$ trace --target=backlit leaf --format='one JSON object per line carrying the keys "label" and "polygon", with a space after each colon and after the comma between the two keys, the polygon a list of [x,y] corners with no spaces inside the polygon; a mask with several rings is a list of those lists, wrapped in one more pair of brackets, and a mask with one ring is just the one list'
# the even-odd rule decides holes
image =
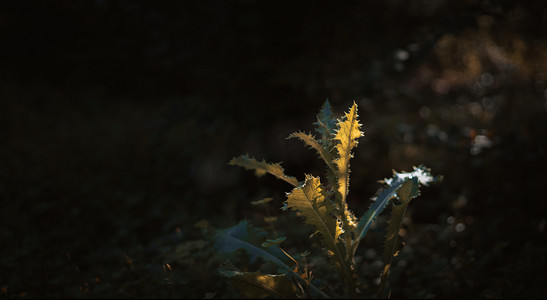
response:
{"label": "backlit leaf", "polygon": [[359,144],[357,139],[364,135],[360,129],[361,124],[358,123],[357,104],[354,102],[349,112],[346,113],[344,119],[339,121],[337,130],[334,139],[338,141],[336,147],[338,154],[338,158],[334,161],[338,169],[338,179],[339,191],[344,200],[345,201],[349,188],[350,159],[352,158],[351,150]]}
{"label": "backlit leaf", "polygon": [[287,200],[283,209],[292,209],[301,212],[305,219],[305,223],[314,226],[318,233],[321,234],[322,240],[328,252],[332,254],[334,265],[346,282],[352,285],[352,277],[348,262],[346,259],[346,247],[340,242],[339,237],[344,232],[339,221],[333,214],[336,210],[333,202],[326,196],[326,192],[318,177],[306,175],[305,183],[301,186],[292,190],[287,196]]}
{"label": "backlit leaf", "polygon": [[[349,189],[350,159],[353,157],[351,152],[358,144],[358,138],[364,135],[360,128],[361,125],[358,121],[357,105],[355,101],[350,109],[338,123],[338,129],[334,138],[337,141],[336,148],[338,154],[338,158],[334,161],[337,167],[337,186],[339,194],[338,193],[337,201],[342,217],[343,230],[349,233],[354,231],[356,224],[356,219],[352,212],[348,209],[346,199]],[[351,247],[352,241],[350,236],[344,238],[346,247],[349,253]]]}
{"label": "backlit leaf", "polygon": [[218,270],[218,273],[223,276],[230,278],[230,281],[237,291],[246,298],[261,298],[272,297],[293,298],[297,298],[297,289],[291,277],[286,274],[263,274],[259,272],[243,272],[239,270],[228,261],[223,264]]}
{"label": "backlit leaf", "polygon": [[292,190],[287,196],[285,210],[288,208],[295,210],[300,211],[305,218],[305,223],[314,226],[321,235],[328,250],[334,251],[337,247],[338,238],[342,232],[342,230],[337,220],[333,215],[335,208],[330,199],[327,199],[324,188],[322,186],[318,177],[306,175],[305,183],[301,186]]}
{"label": "backlit leaf", "polygon": [[333,163],[333,158],[331,153],[321,144],[310,134],[307,134],[303,132],[296,132],[292,134],[287,138],[297,138],[304,142],[308,146],[316,150],[319,155],[324,161],[331,170],[335,171],[335,167]]}
{"label": "backlit leaf", "polygon": [[243,167],[248,170],[255,170],[256,176],[260,177],[268,173],[276,177],[289,183],[294,186],[299,186],[298,180],[294,177],[288,176],[284,174],[284,170],[279,163],[268,163],[263,160],[259,161],[247,155],[243,155],[233,158],[229,163],[229,165],[237,165]]}

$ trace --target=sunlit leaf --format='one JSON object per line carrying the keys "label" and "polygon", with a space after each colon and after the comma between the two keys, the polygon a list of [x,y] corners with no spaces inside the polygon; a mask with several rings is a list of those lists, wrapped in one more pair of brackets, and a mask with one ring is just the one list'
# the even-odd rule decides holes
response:
{"label": "sunlit leaf", "polygon": [[[337,185],[338,192],[337,201],[341,215],[343,230],[350,235],[355,229],[357,220],[353,214],[348,208],[346,198],[349,191],[350,160],[353,156],[351,152],[358,144],[358,138],[363,136],[358,119],[357,104],[354,102],[351,108],[337,124],[338,128],[334,138],[337,142],[335,146],[339,157],[334,161],[336,165]],[[351,251],[352,243],[351,235],[343,238],[348,253]]]}
{"label": "sunlit leaf", "polygon": [[329,253],[331,253],[335,266],[343,278],[348,282],[352,282],[352,277],[346,256],[346,249],[339,239],[343,231],[340,223],[333,214],[336,210],[332,201],[326,197],[326,193],[324,188],[321,184],[319,178],[308,175],[306,175],[305,183],[301,186],[292,190],[287,196],[287,200],[283,209],[292,209],[301,212],[305,219],[305,223],[314,226],[317,232],[321,234],[322,240]]}
{"label": "sunlit leaf", "polygon": [[294,177],[288,176],[284,174],[284,170],[279,163],[268,163],[263,160],[259,161],[247,155],[242,155],[234,158],[229,162],[229,165],[237,165],[243,167],[248,170],[255,170],[255,174],[259,177],[264,175],[268,173],[276,177],[289,183],[294,186],[299,186],[298,180]]}
{"label": "sunlit leaf", "polygon": [[340,234],[342,233],[342,230],[333,214],[335,208],[332,203],[325,195],[325,191],[320,182],[319,178],[308,175],[306,175],[305,183],[300,187],[294,189],[287,195],[287,199],[285,209],[289,208],[295,210],[300,211],[305,218],[305,223],[314,226],[321,235],[328,249],[334,251]]}
{"label": "sunlit leaf", "polygon": [[333,157],[331,153],[310,134],[307,134],[303,132],[296,132],[292,134],[287,138],[297,138],[304,142],[308,146],[316,150],[319,155],[324,161],[331,170],[335,171],[335,167],[333,163]]}
{"label": "sunlit leaf", "polygon": [[297,298],[297,289],[293,281],[290,276],[287,276],[287,273],[283,274],[264,274],[257,272],[243,272],[239,270],[228,261],[223,264],[218,270],[218,273],[223,276],[230,278],[230,281],[237,291],[243,296],[247,298],[263,298],[270,297],[293,298]]}
{"label": "sunlit leaf", "polygon": [[336,147],[338,154],[338,158],[334,161],[338,169],[338,179],[339,191],[345,201],[349,188],[350,160],[352,156],[351,150],[358,145],[358,138],[364,135],[360,128],[361,124],[358,123],[357,104],[354,102],[349,112],[345,113],[345,118],[338,123],[338,129],[334,138],[337,142]]}

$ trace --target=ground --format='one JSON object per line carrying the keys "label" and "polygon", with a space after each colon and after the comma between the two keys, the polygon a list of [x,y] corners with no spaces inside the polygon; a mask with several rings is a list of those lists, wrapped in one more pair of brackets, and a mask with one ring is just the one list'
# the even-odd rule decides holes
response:
{"label": "ground", "polygon": [[[308,239],[310,231],[297,216],[280,209],[291,186],[270,176],[257,178],[252,172],[227,164],[232,157],[247,154],[272,162],[282,162],[286,172],[302,181],[304,174],[323,175],[324,167],[316,154],[297,140],[285,138],[297,130],[312,132],[317,113],[327,98],[339,116],[356,101],[364,134],[352,158],[349,205],[358,217],[365,212],[382,179],[423,163],[444,180],[422,190],[422,195],[411,203],[400,234],[406,242],[395,262],[391,280],[392,298],[486,297],[545,298],[546,219],[543,191],[547,177],[543,176],[547,136],[547,61],[546,10],[542,1],[441,1],[312,3],[257,3],[253,1],[217,1],[208,3],[117,1],[2,2],[3,66],[0,72],[0,198],[3,204],[0,213],[0,295],[11,298],[237,297],[236,291],[215,271],[225,259],[212,249],[210,234],[246,219],[258,227],[267,227],[262,218],[268,214],[278,216],[276,231],[287,236],[287,251],[296,254],[311,251],[310,267],[317,278],[336,291],[339,284],[316,238]],[[373,295],[382,266],[380,261],[387,210],[361,245],[357,254],[362,297]],[[273,196],[267,211],[250,202]],[[248,271],[261,266],[246,265],[243,253],[237,266]]]}

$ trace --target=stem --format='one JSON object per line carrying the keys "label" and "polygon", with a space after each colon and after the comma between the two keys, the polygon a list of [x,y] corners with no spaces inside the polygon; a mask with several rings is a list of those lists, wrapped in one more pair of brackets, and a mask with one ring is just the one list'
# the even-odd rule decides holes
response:
{"label": "stem", "polygon": [[344,259],[341,255],[341,252],[337,244],[335,242],[336,257],[337,257],[341,267],[342,271],[342,275],[344,279],[349,287],[350,297],[353,298],[356,296],[355,291],[355,284],[351,275],[347,267],[347,265]]}
{"label": "stem", "polygon": [[[330,296],[329,296],[322,291],[317,287],[310,282],[310,286],[313,290],[319,294],[324,298],[330,298]],[[283,249],[279,246],[279,249],[288,257],[294,262],[295,262],[298,267],[298,262]],[[285,266],[290,272],[290,268],[289,267],[285,265]]]}

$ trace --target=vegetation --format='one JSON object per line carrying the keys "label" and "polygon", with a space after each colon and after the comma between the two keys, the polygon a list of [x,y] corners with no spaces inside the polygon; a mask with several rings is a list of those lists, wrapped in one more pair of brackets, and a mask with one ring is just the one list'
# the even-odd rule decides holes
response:
{"label": "vegetation", "polygon": [[[393,256],[397,255],[399,244],[399,232],[405,211],[411,200],[419,195],[419,184],[427,185],[434,180],[425,167],[420,166],[410,173],[394,173],[393,178],[384,180],[385,186],[373,200],[373,203],[365,215],[358,220],[348,208],[346,199],[349,191],[350,160],[353,156],[352,151],[358,144],[358,138],[363,136],[358,119],[357,105],[355,101],[343,118],[336,122],[327,99],[317,118],[316,130],[321,136],[320,141],[310,134],[299,132],[291,134],[288,138],[298,138],[316,151],[326,164],[327,184],[323,185],[319,178],[307,174],[303,182],[298,182],[295,177],[287,176],[279,163],[274,164],[258,161],[245,155],[232,159],[229,164],[255,170],[258,177],[268,173],[293,185],[294,189],[288,194],[283,210],[295,210],[305,218],[305,223],[314,227],[316,233],[321,236],[321,241],[332,264],[345,284],[345,289],[340,295],[346,297],[357,297],[358,283],[354,256],[361,241],[376,218],[395,197],[399,200],[400,204],[393,204],[393,210],[386,235],[385,248],[383,257],[385,265],[378,294],[382,296],[386,287]],[[259,257],[276,262],[284,274],[263,274],[259,272],[240,272],[229,263],[218,271],[233,281],[240,292],[247,297],[274,296],[302,297],[308,295],[329,297],[313,284],[311,276],[312,270],[298,268],[299,263],[278,246],[286,237],[269,240],[254,242],[243,239],[248,235],[245,222],[233,228],[217,236],[218,251],[224,252],[245,249],[250,253],[252,258]],[[285,254],[297,265],[293,269],[272,253],[271,248],[279,254]],[[269,248],[268,254],[263,250],[260,246]],[[231,231],[236,231],[238,235],[233,235]]]}
{"label": "vegetation", "polygon": [[[248,152],[259,163],[283,162],[283,173],[294,177],[299,187],[310,174],[327,192],[325,198],[336,202],[338,180],[319,152],[305,141],[311,130],[320,147],[325,144],[316,115],[328,97],[333,116],[345,116],[355,101],[365,137],[355,138],[346,205],[358,223],[374,203],[369,198],[382,186],[377,179],[394,179],[391,170],[412,172],[422,164],[444,177],[441,184],[429,184],[404,210],[393,257],[382,297],[401,298],[543,298],[547,293],[547,252],[543,165],[547,158],[546,78],[547,46],[544,2],[540,1],[369,1],[266,3],[262,1],[75,1],[3,1],[1,5],[2,38],[0,87],[0,298],[235,298],[243,296],[227,276],[238,273],[297,274],[296,283],[282,290],[315,297],[351,295],[347,284],[336,268],[336,257],[329,258],[323,235],[312,225],[299,209],[289,208],[287,196],[296,186],[269,174],[259,178],[252,172],[226,163]],[[403,205],[402,199],[392,199],[371,225],[353,254],[356,295],[375,297],[382,285],[386,239],[394,204]],[[252,241],[262,252],[257,256],[234,244],[219,251],[221,237]],[[292,272],[281,269],[271,258],[278,257]],[[326,128],[337,128],[338,120],[332,117]],[[339,234],[341,252],[347,239]],[[338,158],[338,149],[329,155]]]}

